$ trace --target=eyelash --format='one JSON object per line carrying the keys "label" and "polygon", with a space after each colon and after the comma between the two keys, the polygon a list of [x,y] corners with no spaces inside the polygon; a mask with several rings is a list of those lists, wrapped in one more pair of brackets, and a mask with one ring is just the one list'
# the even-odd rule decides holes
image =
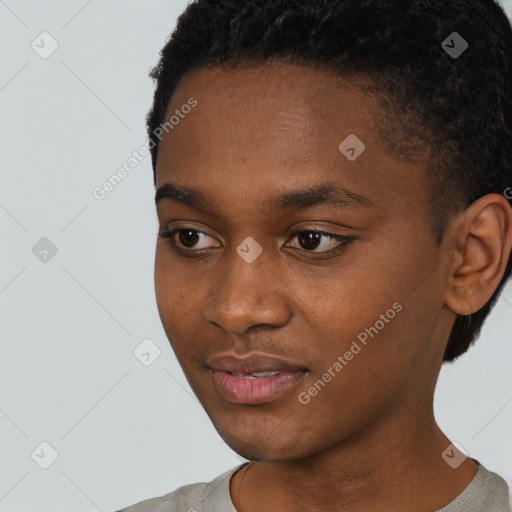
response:
{"label": "eyelash", "polygon": [[[299,251],[316,255],[329,255],[338,252],[346,247],[355,240],[355,237],[330,233],[315,229],[301,229],[292,233],[291,241],[298,235],[304,233],[313,233],[317,235],[321,235],[330,239],[336,240],[341,243],[332,250],[319,252],[304,250],[306,249],[298,249]],[[179,247],[174,240],[174,235],[180,232],[189,231],[199,234],[209,235],[203,231],[189,228],[178,228],[171,230],[167,229],[159,232],[158,236],[163,237],[175,252],[186,255],[186,257],[193,257],[192,253],[198,253],[202,252],[204,254],[209,251],[210,248],[199,250]],[[203,255],[199,254],[195,257]]]}

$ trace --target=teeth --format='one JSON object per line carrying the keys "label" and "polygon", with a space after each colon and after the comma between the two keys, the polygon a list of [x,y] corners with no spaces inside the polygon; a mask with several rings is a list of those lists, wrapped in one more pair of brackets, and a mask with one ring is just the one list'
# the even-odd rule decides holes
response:
{"label": "teeth", "polygon": [[276,375],[280,373],[279,371],[264,371],[262,372],[255,372],[250,374],[251,376],[258,377],[264,377]]}
{"label": "teeth", "polygon": [[262,377],[266,377],[270,376],[277,375],[281,372],[277,371],[264,371],[262,372],[254,372],[249,374],[245,374],[234,372],[230,372],[235,376],[249,379],[253,379]]}

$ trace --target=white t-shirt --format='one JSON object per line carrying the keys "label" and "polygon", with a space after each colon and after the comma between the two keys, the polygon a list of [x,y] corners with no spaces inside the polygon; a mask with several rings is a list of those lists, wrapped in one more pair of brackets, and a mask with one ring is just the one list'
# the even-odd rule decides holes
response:
{"label": "white t-shirt", "polygon": [[[224,473],[209,483],[197,483],[184,486],[162,497],[146,500],[117,512],[238,512],[231,501],[229,486],[232,475],[247,464],[247,462]],[[489,471],[475,459],[473,459],[479,467],[477,472],[473,479],[463,492],[447,505],[435,512],[511,512],[509,500],[509,492],[506,482],[497,474]]]}

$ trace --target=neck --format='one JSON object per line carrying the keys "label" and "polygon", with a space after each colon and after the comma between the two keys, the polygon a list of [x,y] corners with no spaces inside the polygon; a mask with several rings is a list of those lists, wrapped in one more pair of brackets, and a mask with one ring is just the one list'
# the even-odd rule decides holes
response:
{"label": "neck", "polygon": [[305,458],[288,461],[258,461],[252,462],[233,476],[230,486],[232,501],[239,512],[254,512],[264,510],[283,512],[306,510],[312,512],[335,511],[352,512],[382,512],[394,509],[404,512],[428,512],[439,509],[450,502],[468,486],[477,471],[477,465],[468,457],[457,469],[453,469],[440,455],[451,443],[436,424],[431,406],[427,414],[418,414],[414,407],[407,407],[403,403],[401,408],[372,425],[337,444]]}

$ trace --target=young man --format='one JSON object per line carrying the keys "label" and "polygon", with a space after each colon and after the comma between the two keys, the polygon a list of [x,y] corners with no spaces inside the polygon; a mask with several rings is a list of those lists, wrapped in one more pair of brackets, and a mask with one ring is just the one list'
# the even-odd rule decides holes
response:
{"label": "young man", "polygon": [[221,436],[231,448],[250,461],[208,483],[191,484],[164,496],[129,507],[124,512],[283,512],[296,511],[390,512],[507,512],[508,488],[503,479],[457,449],[438,427],[433,412],[433,395],[440,366],[467,351],[511,272],[512,222],[512,30],[502,8],[490,0],[196,0],[185,10],[152,75],[157,81],[154,104],[148,117],[160,231],[156,250],[155,282],[158,307],[165,331],[190,384]]}

